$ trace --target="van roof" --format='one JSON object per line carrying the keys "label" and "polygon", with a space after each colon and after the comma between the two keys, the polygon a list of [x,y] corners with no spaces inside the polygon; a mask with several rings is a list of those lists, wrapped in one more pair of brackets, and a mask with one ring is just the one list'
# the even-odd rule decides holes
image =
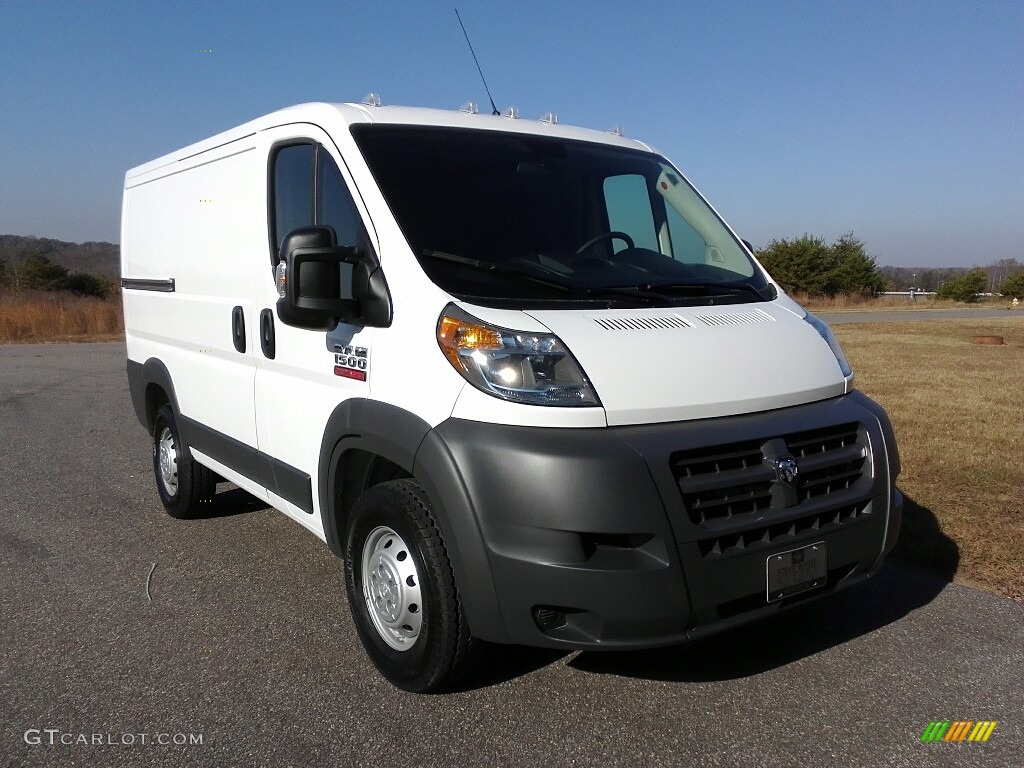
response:
{"label": "van roof", "polygon": [[633,148],[650,149],[647,145],[633,139],[627,139],[618,134],[558,123],[542,119],[534,120],[509,116],[508,111],[501,115],[471,111],[465,108],[456,110],[400,106],[370,106],[364,103],[339,105],[357,109],[365,115],[365,122],[376,123],[454,127],[548,135],[627,146]]}
{"label": "van roof", "polygon": [[511,132],[601,143],[653,152],[650,146],[638,140],[625,138],[617,134],[550,122],[468,111],[402,106],[373,106],[368,104],[311,102],[292,106],[278,110],[160,157],[130,170],[126,173],[126,182],[170,164],[175,163],[267,129],[291,123],[306,122],[313,123],[325,129],[338,126],[339,120],[346,128],[356,124],[417,125]]}

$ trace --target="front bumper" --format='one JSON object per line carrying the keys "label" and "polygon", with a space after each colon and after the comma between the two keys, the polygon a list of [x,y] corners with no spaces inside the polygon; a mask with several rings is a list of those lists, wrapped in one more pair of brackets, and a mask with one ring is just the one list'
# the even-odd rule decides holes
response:
{"label": "front bumper", "polygon": [[[598,429],[560,429],[506,426],[450,419],[437,427],[424,443],[440,450],[457,470],[447,474],[459,489],[435,486],[435,499],[443,509],[449,498],[464,498],[476,525],[448,527],[452,546],[461,552],[474,549],[463,537],[479,537],[483,554],[457,575],[474,634],[486,639],[546,647],[626,649],[668,645],[720,631],[853,584],[876,571],[897,540],[903,501],[895,486],[899,461],[892,429],[882,408],[856,391],[842,397],[776,411],[698,421]],[[819,541],[827,542],[827,581],[823,587],[775,602],[766,600],[767,556]],[[473,612],[475,582],[491,579],[498,611],[488,608],[486,622]],[[800,470],[796,483],[782,483],[771,463],[780,457],[796,457]]]}

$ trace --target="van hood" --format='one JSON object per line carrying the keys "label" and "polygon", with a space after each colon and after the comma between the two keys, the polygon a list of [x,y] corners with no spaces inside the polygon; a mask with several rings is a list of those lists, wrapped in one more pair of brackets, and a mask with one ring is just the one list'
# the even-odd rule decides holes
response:
{"label": "van hood", "polygon": [[829,345],[807,321],[774,302],[753,305],[598,311],[530,310],[525,312],[557,335],[577,359],[604,406],[608,425],[625,425],[708,418],[782,408],[842,395],[850,388]]}

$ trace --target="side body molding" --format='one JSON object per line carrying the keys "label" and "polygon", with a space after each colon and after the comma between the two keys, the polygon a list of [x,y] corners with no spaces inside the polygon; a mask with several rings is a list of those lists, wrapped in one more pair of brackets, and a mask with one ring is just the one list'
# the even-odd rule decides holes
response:
{"label": "side body molding", "polygon": [[151,433],[156,411],[156,400],[152,395],[157,387],[166,392],[184,441],[186,452],[190,445],[282,497],[310,514],[314,512],[312,498],[311,479],[308,474],[213,429],[182,414],[179,408],[171,376],[163,362],[156,358],[150,358],[144,365],[132,360],[127,360],[127,373],[134,411],[146,430]]}

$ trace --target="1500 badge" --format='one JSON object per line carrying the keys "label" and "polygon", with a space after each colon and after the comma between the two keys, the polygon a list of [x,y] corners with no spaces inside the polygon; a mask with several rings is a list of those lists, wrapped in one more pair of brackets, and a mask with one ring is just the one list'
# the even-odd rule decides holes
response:
{"label": "1500 badge", "polygon": [[336,345],[334,375],[362,381],[367,381],[368,365],[368,348]]}

